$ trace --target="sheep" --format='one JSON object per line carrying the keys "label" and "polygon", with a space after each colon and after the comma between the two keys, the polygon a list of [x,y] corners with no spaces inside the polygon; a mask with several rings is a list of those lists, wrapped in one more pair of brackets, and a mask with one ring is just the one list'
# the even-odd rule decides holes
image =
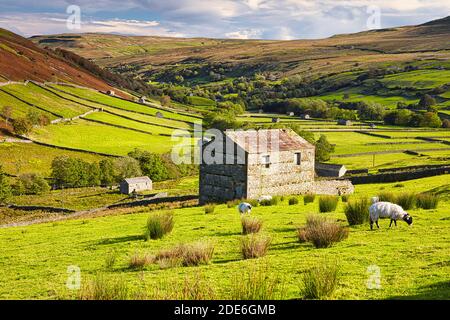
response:
{"label": "sheep", "polygon": [[239,214],[240,213],[241,215],[246,214],[250,214],[252,209],[252,205],[248,203],[244,202],[243,202],[238,205]]}
{"label": "sheep", "polygon": [[258,198],[258,202],[261,203],[263,201],[270,201],[272,200],[272,196],[268,195],[264,195],[266,196],[261,196]]}
{"label": "sheep", "polygon": [[404,220],[408,225],[412,225],[412,217],[399,205],[388,202],[376,202],[370,206],[369,210],[370,220],[370,226],[372,231],[374,221],[379,229],[378,220],[380,218],[390,218],[390,223],[389,227],[391,227],[393,221],[397,227],[396,221],[400,219]]}
{"label": "sheep", "polygon": [[379,197],[375,196],[371,198],[371,203],[374,204],[378,202],[379,202]]}

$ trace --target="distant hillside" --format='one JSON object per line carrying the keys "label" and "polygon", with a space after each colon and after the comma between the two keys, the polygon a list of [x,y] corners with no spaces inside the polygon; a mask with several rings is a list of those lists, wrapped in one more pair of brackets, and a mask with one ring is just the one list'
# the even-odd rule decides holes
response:
{"label": "distant hillside", "polygon": [[151,37],[142,37],[96,34],[38,36],[31,39],[42,47],[63,48],[74,52],[118,73],[133,75],[146,80],[175,81],[175,77],[181,75],[185,83],[203,83],[242,76],[250,76],[256,73],[268,73],[273,80],[297,74],[315,78],[356,69],[365,70],[381,65],[434,59],[448,61],[450,57],[450,17],[420,25],[368,31],[354,34],[338,35],[327,39],[315,40],[277,41],[250,40],[190,39]]}
{"label": "distant hillside", "polygon": [[[112,89],[110,85],[100,78],[94,75],[84,68],[76,64],[72,61],[64,59],[54,53],[37,46],[31,41],[6,30],[0,28],[0,81],[5,81],[9,80],[14,81],[32,80],[40,82],[68,82],[104,91]],[[126,94],[121,95],[126,96]]]}

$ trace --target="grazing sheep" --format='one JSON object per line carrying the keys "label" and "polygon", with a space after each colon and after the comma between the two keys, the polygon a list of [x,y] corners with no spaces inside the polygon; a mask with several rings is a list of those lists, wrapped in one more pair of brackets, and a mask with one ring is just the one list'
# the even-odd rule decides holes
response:
{"label": "grazing sheep", "polygon": [[270,201],[272,200],[272,196],[268,195],[264,196],[262,196],[258,198],[258,202],[261,203],[263,201]]}
{"label": "grazing sheep", "polygon": [[369,210],[370,218],[370,226],[372,231],[374,221],[379,229],[378,220],[380,218],[390,218],[390,223],[389,227],[391,227],[393,221],[397,227],[396,221],[401,219],[408,223],[408,225],[412,225],[412,217],[399,205],[388,202],[376,202],[370,206]]}
{"label": "grazing sheep", "polygon": [[375,197],[377,196],[371,198],[371,203],[374,204],[378,202],[379,202],[379,197]]}
{"label": "grazing sheep", "polygon": [[252,205],[248,203],[244,202],[243,202],[238,205],[239,214],[240,213],[241,215],[246,214],[250,214],[252,209]]}

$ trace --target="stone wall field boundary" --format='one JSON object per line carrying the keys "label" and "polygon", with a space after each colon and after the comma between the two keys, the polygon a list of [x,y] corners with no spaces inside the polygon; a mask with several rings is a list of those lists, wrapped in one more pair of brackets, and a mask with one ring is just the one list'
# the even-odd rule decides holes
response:
{"label": "stone wall field boundary", "polygon": [[377,174],[373,175],[363,176],[357,176],[345,177],[349,180],[356,185],[361,184],[384,183],[396,182],[412,180],[428,177],[447,174],[450,173],[450,166],[442,168],[436,168],[413,171],[394,172]]}

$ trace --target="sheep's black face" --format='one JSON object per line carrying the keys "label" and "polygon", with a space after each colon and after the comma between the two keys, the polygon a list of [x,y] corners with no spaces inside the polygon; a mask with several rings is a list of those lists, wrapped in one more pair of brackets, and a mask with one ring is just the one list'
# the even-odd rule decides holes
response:
{"label": "sheep's black face", "polygon": [[411,225],[413,221],[412,217],[408,215],[405,215],[403,218],[404,221],[409,225]]}

